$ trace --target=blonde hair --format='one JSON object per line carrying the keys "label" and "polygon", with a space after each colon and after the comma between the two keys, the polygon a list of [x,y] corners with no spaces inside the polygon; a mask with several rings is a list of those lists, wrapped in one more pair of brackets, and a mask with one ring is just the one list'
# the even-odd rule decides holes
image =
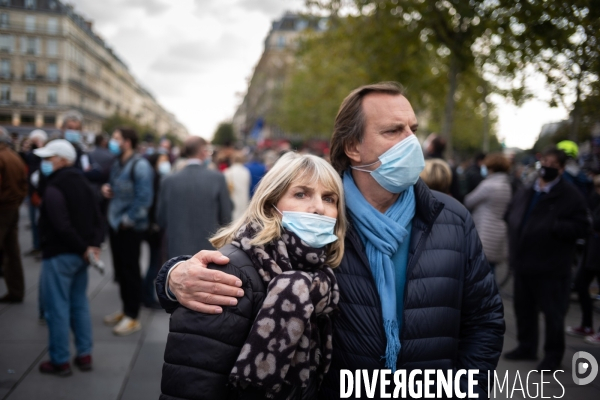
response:
{"label": "blonde hair", "polygon": [[314,155],[300,155],[296,153],[290,152],[281,157],[261,180],[247,209],[242,216],[217,232],[210,240],[215,248],[220,248],[232,241],[240,228],[249,223],[256,223],[262,228],[250,242],[251,245],[263,245],[281,236],[282,232],[281,218],[274,207],[284,195],[292,184],[298,182],[318,182],[338,196],[337,211],[338,209],[337,221],[334,232],[338,240],[326,246],[327,254],[326,263],[333,268],[338,266],[341,262],[344,250],[344,240],[347,227],[345,215],[345,206],[343,192],[343,185],[339,174],[324,160]]}
{"label": "blonde hair", "polygon": [[436,190],[446,194],[449,193],[452,181],[452,173],[451,169],[447,163],[440,159],[427,159],[425,163],[425,167],[419,176],[431,190]]}

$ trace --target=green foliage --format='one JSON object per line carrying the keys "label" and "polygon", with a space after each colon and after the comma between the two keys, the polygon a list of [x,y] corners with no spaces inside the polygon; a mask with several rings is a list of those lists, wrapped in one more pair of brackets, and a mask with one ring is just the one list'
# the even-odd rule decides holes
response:
{"label": "green foliage", "polygon": [[215,132],[212,140],[212,144],[217,145],[230,145],[235,143],[236,139],[232,124],[228,122],[220,123]]}
{"label": "green foliage", "polygon": [[102,130],[110,134],[116,129],[120,127],[127,127],[135,129],[139,136],[140,140],[146,140],[151,139],[150,142],[156,142],[158,138],[156,131],[151,127],[147,125],[143,125],[138,123],[135,119],[116,113],[111,116],[105,119],[102,124]]}
{"label": "green foliage", "polygon": [[[274,122],[285,131],[307,138],[328,138],[331,134],[334,120],[342,100],[352,89],[365,84],[382,81],[399,81],[406,87],[408,97],[420,120],[420,133],[440,132],[446,106],[447,82],[447,63],[444,57],[440,57],[435,46],[424,42],[416,25],[411,23],[398,23],[398,16],[379,8],[370,14],[331,19],[328,32],[306,36],[297,53],[297,61],[284,87],[282,99],[274,115]],[[483,104],[485,98],[482,87],[486,84],[473,67],[463,69],[456,94],[455,121],[452,131],[456,149],[463,153],[482,149],[484,124]],[[498,143],[493,133],[495,118],[490,119],[491,143]]]}

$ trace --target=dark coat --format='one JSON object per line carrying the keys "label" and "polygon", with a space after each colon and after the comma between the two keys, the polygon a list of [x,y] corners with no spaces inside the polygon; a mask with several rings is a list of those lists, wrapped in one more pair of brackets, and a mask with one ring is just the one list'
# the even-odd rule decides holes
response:
{"label": "dark coat", "polygon": [[[470,215],[462,205],[447,195],[430,191],[421,180],[415,185],[416,211],[412,226],[401,338],[402,347],[397,367],[401,369],[479,369],[479,392],[487,396],[487,371],[495,369],[502,349],[504,329],[503,306],[492,274]],[[365,370],[383,369],[386,340],[383,326],[380,300],[364,249],[357,233],[351,227],[346,238],[344,259],[335,271],[340,291],[339,313],[333,318],[333,357],[330,371],[325,378],[318,398],[329,400],[339,398],[340,390],[339,379],[340,369]],[[164,283],[168,269],[167,263],[161,270],[157,279],[157,292],[165,309],[175,306],[164,296]],[[366,398],[364,389],[361,394]]]}
{"label": "dark coat", "polygon": [[[223,307],[223,314],[205,314],[196,312],[159,297],[164,307],[172,314],[170,320],[170,331],[166,345],[161,386],[162,393],[160,400],[188,399],[193,400],[265,399],[265,391],[252,387],[241,390],[228,385],[230,373],[245,342],[258,312],[262,306],[266,291],[265,284],[247,255],[234,245],[227,245],[219,250],[231,260],[226,266],[209,265],[208,268],[221,270],[241,279],[245,297],[239,298],[237,306]],[[287,388],[293,391],[292,398],[300,400],[311,400],[316,398],[316,379],[311,379],[308,388]],[[170,268],[180,261],[187,260],[189,256],[172,258],[166,265]],[[164,280],[157,281],[157,291],[164,294]]]}
{"label": "dark coat", "polygon": [[49,258],[60,254],[69,253],[83,255],[89,246],[99,247],[103,239],[103,226],[98,205],[95,199],[93,190],[80,170],[73,167],[68,167],[57,170],[48,177],[45,196],[40,209],[39,229],[43,258]]}
{"label": "dark coat", "polygon": [[592,232],[588,238],[584,267],[589,270],[600,272],[600,194],[594,191],[588,200],[588,204],[592,214]]}
{"label": "dark coat", "polygon": [[510,265],[516,274],[533,275],[541,275],[554,278],[564,278],[569,276],[577,239],[586,237],[590,224],[585,200],[579,191],[572,185],[561,178],[549,192],[541,196],[539,201],[531,211],[525,223],[523,221],[535,191],[532,186],[520,189],[515,195],[509,206],[506,218],[508,225],[509,249],[509,257]]}
{"label": "dark coat", "polygon": [[[401,337],[401,350],[397,365],[397,369],[480,369],[478,391],[487,398],[487,372],[495,369],[502,349],[504,329],[503,308],[502,301],[469,212],[453,198],[438,192],[431,192],[421,180],[415,185],[416,212],[412,225]],[[318,398],[329,400],[339,398],[340,390],[339,378],[341,369],[366,369],[370,371],[384,369],[386,340],[383,328],[380,300],[364,249],[358,235],[351,226],[346,238],[344,259],[335,271],[340,291],[339,313],[334,320],[332,367],[323,384]],[[378,387],[375,398],[380,398]],[[362,398],[367,398],[363,389]]]}

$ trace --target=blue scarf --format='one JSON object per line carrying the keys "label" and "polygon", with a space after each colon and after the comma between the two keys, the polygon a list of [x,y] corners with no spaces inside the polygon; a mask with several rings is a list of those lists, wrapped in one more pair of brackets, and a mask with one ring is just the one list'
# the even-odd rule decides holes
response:
{"label": "blue scarf", "polygon": [[400,329],[398,321],[396,283],[395,268],[399,277],[399,287],[403,289],[406,278],[407,256],[400,260],[403,265],[394,265],[392,258],[397,252],[408,249],[410,237],[409,233],[416,206],[413,185],[404,191],[393,205],[383,214],[369,204],[357,187],[350,173],[346,171],[343,177],[344,188],[347,207],[353,222],[365,246],[366,253],[379,294],[382,306],[383,323],[387,341],[386,352],[386,367],[395,372],[397,361],[401,346],[399,338]]}

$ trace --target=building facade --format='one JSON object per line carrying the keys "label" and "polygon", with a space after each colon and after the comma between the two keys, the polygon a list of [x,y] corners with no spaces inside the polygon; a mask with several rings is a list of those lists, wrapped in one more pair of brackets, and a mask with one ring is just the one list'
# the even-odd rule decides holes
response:
{"label": "building facade", "polygon": [[0,0],[0,126],[60,128],[64,112],[73,109],[80,111],[84,117],[84,131],[100,132],[102,123],[106,117],[117,113],[152,127],[159,135],[170,133],[182,138],[188,135],[186,128],[158,103],[149,92],[137,82],[124,63],[92,29],[92,24],[74,11],[73,7],[56,0]]}
{"label": "building facade", "polygon": [[256,140],[261,139],[278,137],[283,134],[271,121],[275,106],[281,99],[283,86],[291,67],[295,61],[295,54],[300,36],[309,28],[314,32],[323,32],[327,27],[327,19],[308,19],[303,16],[287,12],[281,19],[273,21],[271,29],[265,40],[263,52],[250,80],[247,91],[242,102],[234,114],[232,121],[236,135],[242,140],[249,138]]}

